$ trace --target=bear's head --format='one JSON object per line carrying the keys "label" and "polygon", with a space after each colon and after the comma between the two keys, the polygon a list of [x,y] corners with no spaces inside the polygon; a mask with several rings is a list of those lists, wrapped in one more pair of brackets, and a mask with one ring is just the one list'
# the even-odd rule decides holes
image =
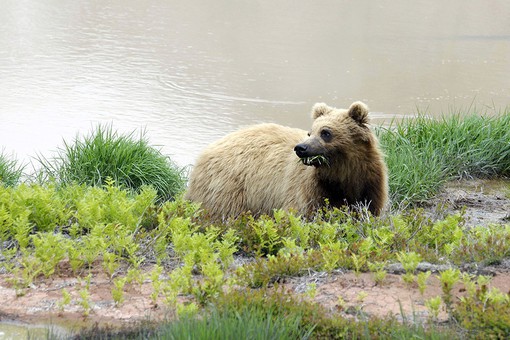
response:
{"label": "bear's head", "polygon": [[332,108],[323,103],[319,103],[315,104],[312,110],[312,117],[314,120],[311,131],[308,134],[309,138],[295,146],[294,150],[303,163],[303,164],[317,167],[332,166],[339,162],[345,161],[354,156],[358,156],[373,143],[373,135],[368,125],[368,108],[363,102],[354,102],[347,110]]}

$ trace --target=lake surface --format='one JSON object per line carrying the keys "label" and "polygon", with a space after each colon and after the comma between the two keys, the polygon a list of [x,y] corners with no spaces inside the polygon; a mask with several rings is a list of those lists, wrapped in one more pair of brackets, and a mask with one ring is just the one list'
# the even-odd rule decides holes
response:
{"label": "lake surface", "polygon": [[510,103],[510,1],[457,0],[447,1],[290,1],[221,0],[153,1],[127,0],[110,1],[0,0],[0,151],[28,161],[37,154],[49,156],[66,141],[72,141],[75,136],[89,134],[97,124],[110,124],[121,133],[144,130],[152,145],[158,145],[181,166],[192,164],[201,149],[214,140],[245,125],[261,122],[273,122],[308,129],[311,122],[309,111],[315,102],[323,101],[333,106],[346,107],[355,100],[363,100],[370,106],[374,124],[385,124],[395,117],[412,116],[419,110],[433,115],[473,109],[491,114],[506,108]]}

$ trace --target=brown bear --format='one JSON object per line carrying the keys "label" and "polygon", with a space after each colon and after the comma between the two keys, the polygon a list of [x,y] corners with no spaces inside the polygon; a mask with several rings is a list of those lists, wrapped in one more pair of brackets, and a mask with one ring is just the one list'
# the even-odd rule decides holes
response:
{"label": "brown bear", "polygon": [[199,157],[190,176],[189,187],[185,198],[199,202],[215,218],[235,217],[244,212],[251,211],[254,215],[271,214],[274,209],[296,209],[300,214],[308,215],[323,204],[326,198],[331,205],[337,207],[345,205],[351,206],[364,205],[375,215],[380,214],[388,199],[387,169],[375,135],[368,126],[368,108],[363,102],[354,102],[348,110],[332,108],[322,103],[315,104],[312,110],[313,125],[310,132],[274,124],[261,124],[234,132],[207,147]]}

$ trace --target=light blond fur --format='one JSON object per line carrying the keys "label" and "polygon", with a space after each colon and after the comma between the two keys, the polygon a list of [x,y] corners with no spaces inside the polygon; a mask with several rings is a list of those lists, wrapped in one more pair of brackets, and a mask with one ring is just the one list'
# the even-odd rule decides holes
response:
{"label": "light blond fur", "polygon": [[[386,203],[388,193],[386,167],[375,136],[367,126],[368,108],[362,103],[356,102],[347,110],[334,109],[324,104],[316,104],[312,110],[313,125],[309,137],[307,131],[274,124],[261,124],[234,132],[208,146],[198,158],[191,175],[186,198],[198,202],[215,218],[235,217],[244,212],[250,211],[255,214],[270,214],[275,209],[294,209],[303,214],[308,214],[323,204],[326,198],[335,206],[365,203],[374,214],[379,214]],[[317,167],[304,165],[294,151],[295,146],[301,143],[314,143],[329,159],[328,165]],[[319,137],[323,128],[330,129],[333,139],[327,143]]]}

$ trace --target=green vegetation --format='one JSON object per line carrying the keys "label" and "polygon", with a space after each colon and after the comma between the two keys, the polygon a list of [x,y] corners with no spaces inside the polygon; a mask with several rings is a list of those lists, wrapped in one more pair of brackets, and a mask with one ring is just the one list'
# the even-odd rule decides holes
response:
{"label": "green vegetation", "polygon": [[431,119],[425,116],[421,116],[394,124],[388,128],[379,131],[379,136],[385,153],[390,175],[390,191],[394,205],[411,204],[427,200],[439,191],[441,187],[447,180],[476,177],[510,176],[510,113],[507,112],[499,116],[493,117],[473,115],[467,116],[456,115],[446,116],[439,120]]}
{"label": "green vegetation", "polygon": [[0,154],[0,185],[2,184],[8,186],[13,186],[19,183],[22,175],[24,166],[19,164],[19,162],[11,157],[9,157],[2,151]]}
{"label": "green vegetation", "polygon": [[[416,205],[434,196],[448,180],[476,177],[510,177],[510,113],[506,112],[496,117],[474,115],[462,116],[458,114],[446,116],[439,120],[431,119],[423,115],[392,124],[390,127],[377,130],[385,154],[390,176],[389,180],[391,199],[394,207],[403,208]],[[104,185],[107,178],[113,179],[117,185],[137,190],[143,185],[152,185],[157,191],[160,200],[170,199],[183,190],[185,179],[183,170],[176,167],[167,156],[162,155],[160,151],[150,146],[143,132],[138,140],[133,133],[121,137],[109,127],[99,126],[89,136],[77,138],[71,143],[64,142],[64,146],[53,159],[38,158],[43,172],[39,175],[43,180],[54,179],[60,184],[74,183],[92,185]],[[7,185],[17,184],[24,168],[0,153],[0,180]]]}
{"label": "green vegetation", "polygon": [[[273,216],[263,216],[257,219],[248,216],[219,225],[211,225],[198,205],[181,199],[157,205],[155,190],[145,186],[137,195],[109,183],[101,188],[75,185],[60,187],[35,184],[15,187],[0,187],[1,250],[4,257],[2,264],[12,275],[11,283],[21,296],[41,277],[58,275],[62,263],[68,261],[76,275],[83,278],[74,304],[81,306],[83,315],[88,316],[95,306],[90,294],[91,268],[102,269],[112,280],[112,300],[118,305],[124,303],[123,290],[136,284],[134,277],[144,277],[152,282],[154,305],[163,300],[166,306],[176,311],[181,321],[161,327],[171,334],[181,334],[192,329],[198,332],[212,325],[222,331],[240,334],[239,321],[256,329],[266,324],[266,334],[285,337],[289,330],[289,336],[339,338],[344,335],[362,337],[387,331],[390,338],[406,335],[444,332],[415,320],[397,327],[397,319],[369,319],[361,308],[366,295],[359,294],[359,308],[354,309],[356,319],[348,320],[337,314],[314,309],[305,301],[315,294],[308,292],[293,298],[282,292],[280,298],[289,300],[294,312],[277,310],[268,314],[272,307],[265,305],[278,284],[291,277],[307,275],[309,271],[332,271],[336,269],[349,269],[359,273],[373,269],[375,273],[385,272],[381,264],[401,262],[410,277],[426,289],[428,275],[414,275],[420,258],[436,264],[456,264],[500,260],[510,256],[510,225],[493,225],[464,228],[462,216],[454,215],[435,220],[425,216],[422,210],[408,210],[404,214],[373,217],[365,214],[355,215],[342,209],[322,209],[312,221],[302,219],[291,212],[275,211]],[[433,315],[441,308],[447,311],[451,319],[463,325],[463,329],[475,332],[485,331],[488,324],[495,334],[508,336],[505,316],[509,308],[508,295],[486,286],[482,292],[474,293],[460,302],[452,298],[452,286],[463,283],[472,292],[471,282],[482,282],[480,277],[463,278],[457,269],[444,271],[437,275],[443,285],[441,301],[427,302]],[[250,255],[254,259],[242,265],[232,265],[236,252]],[[489,306],[495,318],[480,321],[469,312],[483,313]],[[252,289],[245,298],[246,306],[240,306],[239,288]],[[62,292],[61,310],[70,303],[68,293]],[[177,297],[187,296],[190,300],[183,302]],[[284,306],[279,299],[274,306]],[[259,296],[261,301],[248,300]]]}
{"label": "green vegetation", "polygon": [[[259,301],[237,293],[232,296],[227,297],[228,301],[221,301],[222,305],[204,313],[204,317],[184,316],[177,322],[171,322],[160,328],[158,332],[161,338],[180,339],[188,338],[197,339],[281,339],[307,339],[313,330],[313,325],[303,322],[302,310],[297,309],[284,313],[282,306],[277,306],[270,298],[263,300],[259,297]],[[240,297],[245,300],[232,301],[233,297]],[[285,300],[281,297],[280,302]]]}
{"label": "green vegetation", "polygon": [[446,337],[459,338],[458,334],[448,329],[441,329],[437,327],[427,327],[420,323],[405,319],[401,322],[395,318],[380,319],[374,318],[363,320],[340,318],[333,316],[318,305],[289,295],[279,290],[273,291],[250,290],[246,291],[235,291],[218,299],[215,305],[204,308],[200,313],[184,315],[177,321],[169,322],[161,326],[147,325],[124,331],[112,331],[97,329],[93,329],[81,334],[83,337],[123,339],[127,338],[182,339],[299,339],[408,339],[412,338],[441,339]]}
{"label": "green vegetation", "polygon": [[183,190],[185,181],[183,171],[178,169],[169,158],[153,147],[149,146],[148,142],[143,132],[139,139],[134,138],[133,133],[126,135],[119,135],[110,127],[98,126],[91,135],[76,139],[71,143],[64,142],[64,147],[58,150],[57,155],[52,159],[38,158],[42,168],[42,177],[56,180],[60,184],[67,185],[75,183],[96,186],[105,185],[108,178],[113,179],[116,184],[125,188],[130,188],[136,190],[145,185],[151,185],[156,189],[160,200],[172,199],[178,193]]}
{"label": "green vegetation", "polygon": [[[338,338],[504,338],[510,336],[510,295],[489,286],[489,278],[460,272],[461,265],[497,263],[510,256],[510,224],[466,227],[463,215],[428,214],[418,205],[440,189],[445,180],[474,176],[509,176],[510,170],[510,114],[499,117],[449,117],[437,122],[422,117],[379,132],[388,160],[393,205],[405,208],[376,218],[367,212],[325,207],[307,220],[293,212],[277,210],[270,216],[254,217],[248,214],[220,223],[210,221],[199,205],[182,199],[183,175],[168,159],[147,145],[144,137],[137,141],[101,127],[91,136],[68,145],[51,161],[41,159],[43,175],[38,183],[19,183],[22,169],[2,156],[0,166],[17,173],[13,181],[0,183],[0,264],[9,274],[11,284],[21,296],[38,280],[60,275],[64,264],[81,280],[72,292],[62,289],[62,300],[55,306],[63,313],[69,305],[79,306],[85,318],[94,311],[94,302],[91,296],[93,272],[102,271],[111,279],[111,300],[117,307],[126,302],[124,293],[149,279],[152,289],[151,298],[154,305],[163,304],[173,312],[171,321],[158,325],[148,325],[120,332],[96,329],[92,334],[104,337],[179,338],[186,334],[196,338]],[[289,279],[315,272],[354,271],[357,280],[363,272],[371,272],[376,285],[385,285],[390,264],[400,264],[405,272],[401,278],[410,286],[418,287],[428,312],[426,317],[370,317],[362,307],[368,293],[358,292],[354,307],[337,295],[335,308],[327,310],[312,301],[318,290],[316,283],[308,283],[306,292],[290,294],[280,285]],[[421,261],[451,267],[439,272],[418,272]],[[424,293],[433,279],[440,282],[442,290],[437,297],[425,298]],[[460,298],[454,295],[459,285],[467,292]],[[448,323],[439,322],[441,312],[447,315]],[[237,255],[248,261],[233,261]]]}

